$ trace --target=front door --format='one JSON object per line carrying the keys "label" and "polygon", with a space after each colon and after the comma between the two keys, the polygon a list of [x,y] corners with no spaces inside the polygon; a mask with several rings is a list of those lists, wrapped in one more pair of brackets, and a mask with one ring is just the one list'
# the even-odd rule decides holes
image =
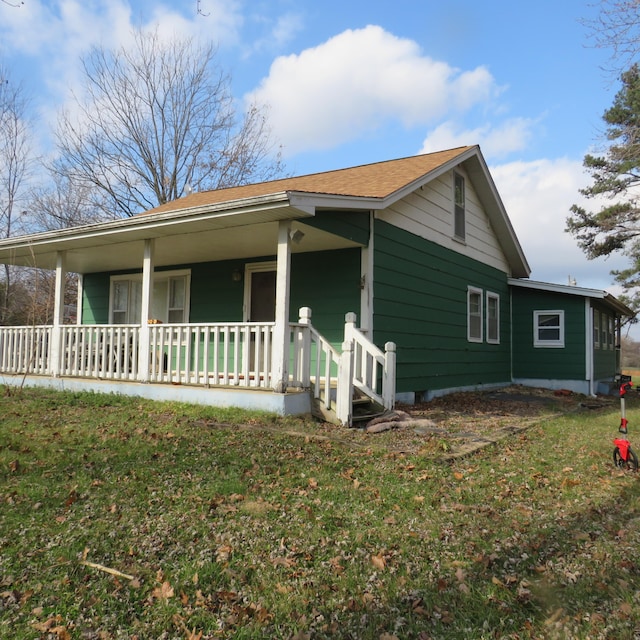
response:
{"label": "front door", "polygon": [[276,270],[250,270],[248,321],[253,322],[273,322],[275,318],[276,288]]}
{"label": "front door", "polygon": [[[246,318],[248,322],[275,322],[276,280],[276,274],[275,265],[268,264],[248,265],[246,275],[247,289],[245,293],[246,307]],[[253,375],[268,374],[263,370],[267,361],[267,355],[264,351],[265,344],[263,335],[258,342],[257,337],[252,331],[249,346],[249,365]]]}

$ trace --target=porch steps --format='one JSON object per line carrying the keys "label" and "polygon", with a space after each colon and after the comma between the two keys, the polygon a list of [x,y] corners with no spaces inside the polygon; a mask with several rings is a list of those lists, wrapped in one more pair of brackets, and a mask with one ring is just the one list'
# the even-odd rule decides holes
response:
{"label": "porch steps", "polygon": [[363,394],[356,394],[352,401],[352,426],[357,428],[366,426],[369,421],[383,414],[385,411],[384,407],[377,403],[367,396]]}
{"label": "porch steps", "polygon": [[[354,390],[354,395],[352,401],[351,427],[358,428],[364,427],[370,420],[383,414],[385,410],[383,407],[361,392]],[[321,420],[335,424],[340,424],[335,412],[332,408],[327,408],[324,402],[320,399],[314,398],[312,402],[312,415]]]}

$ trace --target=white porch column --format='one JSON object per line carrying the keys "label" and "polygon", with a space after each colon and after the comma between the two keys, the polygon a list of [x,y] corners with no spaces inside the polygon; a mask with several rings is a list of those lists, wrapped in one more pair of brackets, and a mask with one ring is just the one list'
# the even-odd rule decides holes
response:
{"label": "white porch column", "polygon": [[361,248],[361,278],[360,287],[361,291],[360,302],[360,330],[370,339],[372,339],[373,317],[373,285],[374,257],[374,229],[375,219],[374,212],[371,211],[369,217],[369,236],[368,245]]}
{"label": "white porch column", "polygon": [[144,247],[141,301],[141,323],[139,336],[138,361],[138,379],[142,382],[148,382],[150,377],[150,335],[149,324],[152,290],[153,292],[154,257],[155,239],[146,239]]}
{"label": "white porch column", "polygon": [[66,252],[59,250],[56,254],[56,260],[54,306],[53,327],[51,348],[49,364],[49,374],[57,378],[60,374],[62,349],[62,332],[61,328],[64,320],[64,294],[66,279]]}
{"label": "white porch column", "polygon": [[76,320],[77,325],[82,325],[82,318],[83,306],[82,308],[83,299],[84,274],[78,274],[77,287]]}
{"label": "white porch column", "polygon": [[272,346],[272,357],[271,386],[276,393],[284,393],[288,385],[289,347],[289,302],[291,253],[290,226],[289,221],[280,221],[278,231],[277,264],[276,285],[275,325]]}

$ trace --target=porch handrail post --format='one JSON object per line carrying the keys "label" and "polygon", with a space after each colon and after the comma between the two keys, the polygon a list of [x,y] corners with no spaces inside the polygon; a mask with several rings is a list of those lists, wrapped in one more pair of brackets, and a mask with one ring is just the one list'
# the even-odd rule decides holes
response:
{"label": "porch handrail post", "polygon": [[150,315],[151,297],[153,288],[154,256],[155,240],[147,238],[144,243],[144,247],[141,300],[141,321],[138,346],[138,380],[141,382],[149,382],[150,378],[150,330],[149,323]]}
{"label": "porch handrail post", "polygon": [[395,404],[396,372],[396,344],[393,342],[387,342],[385,345],[385,362],[383,380],[383,386],[382,393],[386,409],[393,409]]}
{"label": "porch handrail post", "polygon": [[312,312],[309,307],[303,307],[299,309],[299,323],[301,326],[302,337],[300,347],[301,350],[300,371],[303,387],[306,388],[310,387],[311,377],[311,320]]}
{"label": "porch handrail post", "polygon": [[62,342],[62,328],[64,316],[64,293],[66,278],[66,252],[59,250],[56,254],[55,287],[53,323],[51,341],[51,349],[49,361],[49,374],[54,377],[59,377],[61,368]]}
{"label": "porch handrail post", "polygon": [[345,314],[344,341],[353,341],[353,331],[356,327],[357,318],[357,314],[354,312],[349,312]]}
{"label": "porch handrail post", "polygon": [[336,394],[336,416],[344,426],[351,426],[352,418],[353,375],[354,357],[352,340],[348,340],[342,343],[342,351],[339,364]]}
{"label": "porch handrail post", "polygon": [[285,393],[288,386],[289,343],[289,299],[290,277],[290,262],[291,252],[290,225],[289,221],[280,221],[278,230],[275,319],[275,324],[273,332],[272,355],[271,386],[276,393]]}

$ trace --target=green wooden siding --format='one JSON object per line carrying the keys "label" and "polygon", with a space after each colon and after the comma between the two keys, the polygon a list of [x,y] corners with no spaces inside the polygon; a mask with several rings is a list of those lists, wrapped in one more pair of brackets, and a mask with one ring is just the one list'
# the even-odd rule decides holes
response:
{"label": "green wooden siding", "polygon": [[344,338],[344,325],[345,313],[356,312],[360,322],[360,259],[361,251],[358,247],[327,252],[293,254],[292,259],[291,282],[291,321],[297,321],[299,307],[309,307],[312,311],[312,324],[323,336],[337,347],[341,346]]}
{"label": "green wooden siding", "polygon": [[83,289],[81,319],[82,324],[107,324],[109,320],[109,310],[110,278],[109,274],[101,273],[95,274],[85,274],[83,278]]}
{"label": "green wooden siding", "polygon": [[366,247],[369,241],[369,212],[339,211],[321,211],[315,217],[305,219],[304,224],[359,243]]}
{"label": "green wooden siding", "polygon": [[[191,265],[184,265],[180,268],[191,268],[190,314],[189,321],[193,323],[218,322],[242,322],[243,318],[244,275],[245,261],[232,260],[217,262],[198,263]],[[232,275],[238,269],[243,275],[241,281],[234,281]],[[272,256],[250,261],[257,262],[273,260]]]}
{"label": "green wooden siding", "polygon": [[[397,392],[418,392],[493,383],[504,383],[510,380],[509,300],[507,280],[505,273],[381,221],[376,221],[374,247],[374,340],[379,346],[390,340],[397,344]],[[467,286],[481,288],[486,312],[486,292],[498,294],[500,298],[500,344],[486,343],[486,324],[483,319],[485,339],[481,344],[467,341]]]}
{"label": "green wooden siding", "polygon": [[[586,380],[586,365],[585,306],[584,297],[513,287],[512,295],[513,313],[513,378],[569,380]],[[564,348],[556,348],[534,347],[534,314],[535,310],[564,310]]]}

